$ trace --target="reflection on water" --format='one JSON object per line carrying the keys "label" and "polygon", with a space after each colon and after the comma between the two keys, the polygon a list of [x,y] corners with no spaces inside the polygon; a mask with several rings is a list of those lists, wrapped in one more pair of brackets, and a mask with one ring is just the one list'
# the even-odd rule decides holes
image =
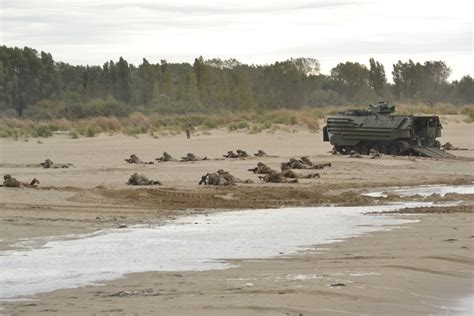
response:
{"label": "reflection on water", "polygon": [[474,295],[473,295],[462,298],[453,306],[455,307],[444,307],[443,309],[445,312],[441,315],[466,316],[470,316],[474,315]]}

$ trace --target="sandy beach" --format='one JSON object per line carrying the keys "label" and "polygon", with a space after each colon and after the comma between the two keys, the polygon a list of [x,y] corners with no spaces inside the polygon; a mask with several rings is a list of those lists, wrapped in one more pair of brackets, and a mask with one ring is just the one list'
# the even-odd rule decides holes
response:
{"label": "sandy beach", "polygon": [[[321,133],[313,133],[303,130],[293,133],[283,132],[251,134],[221,130],[199,131],[188,141],[183,134],[156,138],[146,135],[137,138],[120,135],[73,139],[64,134],[45,139],[24,141],[0,140],[0,169],[2,174],[10,174],[23,182],[37,177],[41,183],[36,189],[0,188],[0,251],[21,249],[20,241],[35,238],[33,247],[41,246],[47,239],[36,238],[93,232],[100,230],[140,224],[158,224],[188,215],[239,209],[279,208],[286,206],[349,205],[372,205],[410,199],[437,202],[464,201],[458,205],[422,213],[396,214],[397,218],[417,219],[417,223],[404,224],[401,228],[356,237],[318,249],[264,260],[237,260],[235,268],[197,272],[155,272],[135,273],[99,286],[89,286],[38,294],[29,301],[0,302],[0,314],[84,314],[241,315],[383,314],[388,315],[454,314],[459,306],[456,301],[473,295],[474,238],[473,195],[455,195],[403,198],[394,195],[384,199],[365,196],[360,193],[392,187],[438,184],[461,185],[473,184],[474,178],[474,141],[472,124],[463,123],[457,117],[447,117],[445,121],[441,143],[448,142],[468,150],[452,151],[458,158],[440,159],[383,156],[379,159],[354,159],[328,154],[332,146],[323,142]],[[263,184],[257,176],[247,170],[261,161],[276,169],[283,160],[306,155],[316,163],[332,163],[331,167],[319,171],[320,179],[303,179],[297,184]],[[201,176],[221,168],[244,180],[249,179],[255,183],[226,187],[198,186]],[[198,162],[173,162],[138,165],[127,164],[123,160],[134,153],[146,162],[162,156],[163,150],[178,158],[190,152],[210,160]],[[131,188],[125,184],[135,171],[164,184],[158,187]],[[261,149],[276,157],[237,159],[223,159],[222,154],[240,148],[252,154]],[[62,169],[42,169],[38,164],[48,158],[58,163],[72,163],[73,167]],[[296,170],[304,175],[311,170]]]}

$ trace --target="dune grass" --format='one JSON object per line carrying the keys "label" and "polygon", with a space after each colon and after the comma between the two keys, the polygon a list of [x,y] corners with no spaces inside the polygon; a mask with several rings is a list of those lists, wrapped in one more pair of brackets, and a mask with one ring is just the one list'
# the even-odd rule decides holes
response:
{"label": "dune grass", "polygon": [[[297,126],[305,128],[312,132],[320,131],[320,122],[328,116],[349,108],[345,107],[327,106],[329,107],[294,110],[282,109],[270,111],[251,111],[234,113],[228,112],[216,114],[202,114],[198,113],[184,114],[165,114],[155,113],[148,115],[138,112],[133,113],[126,117],[120,118],[113,116],[101,116],[77,120],[60,119],[48,120],[41,120],[23,119],[8,117],[0,117],[0,138],[25,139],[32,137],[50,137],[56,132],[64,132],[74,139],[81,137],[93,137],[102,133],[110,134],[121,133],[132,136],[143,134],[149,134],[156,138],[162,135],[173,135],[183,132],[186,122],[190,122],[196,130],[205,131],[220,128],[226,128],[229,132],[238,131],[250,133],[259,133],[264,131],[273,132],[277,130],[293,132]],[[437,104],[436,111],[437,115],[463,114],[467,116],[465,122],[474,122],[474,105],[469,105],[462,107],[457,107],[451,104]],[[395,107],[398,114],[434,114],[434,109],[423,104],[412,105],[402,104]],[[358,108],[366,108],[366,106],[359,106]]]}

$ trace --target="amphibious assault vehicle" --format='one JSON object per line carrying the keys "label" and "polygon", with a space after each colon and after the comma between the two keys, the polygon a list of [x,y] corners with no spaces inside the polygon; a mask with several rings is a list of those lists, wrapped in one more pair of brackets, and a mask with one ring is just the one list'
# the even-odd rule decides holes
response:
{"label": "amphibious assault vehicle", "polygon": [[329,141],[337,151],[343,154],[348,154],[352,149],[363,155],[369,154],[371,148],[383,154],[396,155],[402,155],[411,154],[432,157],[446,157],[453,156],[440,149],[440,143],[435,139],[441,136],[442,126],[438,116],[420,116],[395,114],[395,106],[385,102],[380,102],[375,105],[370,105],[367,110],[354,109],[339,113],[328,118],[327,123],[323,130],[324,141]]}

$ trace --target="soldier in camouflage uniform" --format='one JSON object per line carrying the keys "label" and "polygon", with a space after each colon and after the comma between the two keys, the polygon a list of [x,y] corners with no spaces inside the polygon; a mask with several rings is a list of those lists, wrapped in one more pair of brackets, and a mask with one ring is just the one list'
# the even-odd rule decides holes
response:
{"label": "soldier in camouflage uniform", "polygon": [[254,156],[259,157],[277,157],[279,156],[269,155],[265,152],[262,150],[258,150],[258,152],[254,154]]}
{"label": "soldier in camouflage uniform", "polygon": [[32,188],[33,187],[37,187],[37,186],[40,182],[35,177],[30,183],[26,183],[19,181],[10,175],[8,174],[4,176],[4,180],[2,186],[5,187],[11,187],[15,188],[24,187],[28,187]]}
{"label": "soldier in camouflage uniform", "polygon": [[233,184],[238,183],[236,182],[241,182],[243,181],[236,177],[235,177],[227,171],[222,170],[224,169],[219,169],[217,172],[218,175],[226,180],[228,183]]}
{"label": "soldier in camouflage uniform", "polygon": [[159,158],[154,159],[157,160],[159,162],[164,162],[175,161],[171,155],[166,152],[163,152],[163,156]]}
{"label": "soldier in camouflage uniform", "polygon": [[234,176],[227,171],[222,170],[224,169],[220,169],[216,172],[227,181],[232,184],[239,183],[245,183],[249,184],[253,183],[253,181],[249,179],[245,180],[241,180],[241,179]]}
{"label": "soldier in camouflage uniform", "polygon": [[332,155],[342,155],[342,153],[334,147],[331,152]]}
{"label": "soldier in camouflage uniform", "polygon": [[239,149],[236,150],[238,157],[239,158],[245,158],[249,157],[248,153],[246,151]]}
{"label": "soldier in camouflage uniform", "polygon": [[263,163],[262,162],[258,162],[257,165],[257,167],[250,169],[247,170],[250,171],[251,171],[256,174],[266,174],[275,172],[277,172]]}
{"label": "soldier in camouflage uniform", "polygon": [[228,158],[238,158],[239,156],[239,155],[235,153],[231,150],[232,151],[228,151],[226,155],[223,155],[223,157]]}
{"label": "soldier in camouflage uniform", "polygon": [[294,158],[290,158],[289,162],[285,162],[281,164],[283,166],[284,163],[289,169],[308,169],[310,168],[306,165],[300,160],[298,160]]}
{"label": "soldier in camouflage uniform", "polygon": [[184,158],[183,156],[181,161],[184,162],[191,161],[195,161],[208,160],[208,158],[207,157],[201,158],[200,158],[196,156],[192,153],[187,153],[187,154]]}
{"label": "soldier in camouflage uniform", "polygon": [[326,167],[330,167],[333,165],[330,163],[315,164],[306,156],[302,156],[300,159],[303,164],[309,166],[310,169],[323,169]]}
{"label": "soldier in camouflage uniform", "polygon": [[349,153],[349,157],[352,158],[362,158],[362,156],[357,151],[353,150],[352,149]]}
{"label": "soldier in camouflage uniform", "polygon": [[40,165],[44,168],[55,168],[53,169],[60,168],[68,168],[73,165],[71,164],[55,164],[52,160],[48,159],[46,159],[45,162],[40,163]]}
{"label": "soldier in camouflage uniform", "polygon": [[263,175],[265,176],[260,176],[259,179],[260,179],[266,183],[298,183],[298,179],[292,179],[290,180],[283,176],[282,175],[281,173],[273,172],[271,173]]}
{"label": "soldier in camouflage uniform", "polygon": [[134,164],[153,164],[153,162],[145,162],[141,161],[137,155],[133,154],[128,159],[124,159],[127,163]]}
{"label": "soldier in camouflage uniform", "polygon": [[161,182],[159,181],[150,180],[145,176],[137,173],[133,173],[135,174],[131,175],[127,183],[129,185],[161,185]]}
{"label": "soldier in camouflage uniform", "polygon": [[320,178],[320,177],[319,173],[313,173],[306,175],[302,175],[294,172],[284,163],[282,163],[281,166],[281,175],[286,178],[308,178],[306,179],[313,178]]}
{"label": "soldier in camouflage uniform", "polygon": [[185,130],[187,138],[188,139],[190,139],[193,128],[191,121],[187,121],[185,125]]}
{"label": "soldier in camouflage uniform", "polygon": [[373,148],[371,149],[370,150],[370,158],[372,159],[376,159],[381,157],[381,155],[378,150],[377,150]]}
{"label": "soldier in camouflage uniform", "polygon": [[258,152],[254,154],[254,156],[259,157],[267,157],[268,155],[262,150],[258,150]]}
{"label": "soldier in camouflage uniform", "polygon": [[200,180],[199,185],[234,185],[235,183],[227,181],[225,178],[217,173],[207,173],[207,174],[201,177],[201,182]]}

